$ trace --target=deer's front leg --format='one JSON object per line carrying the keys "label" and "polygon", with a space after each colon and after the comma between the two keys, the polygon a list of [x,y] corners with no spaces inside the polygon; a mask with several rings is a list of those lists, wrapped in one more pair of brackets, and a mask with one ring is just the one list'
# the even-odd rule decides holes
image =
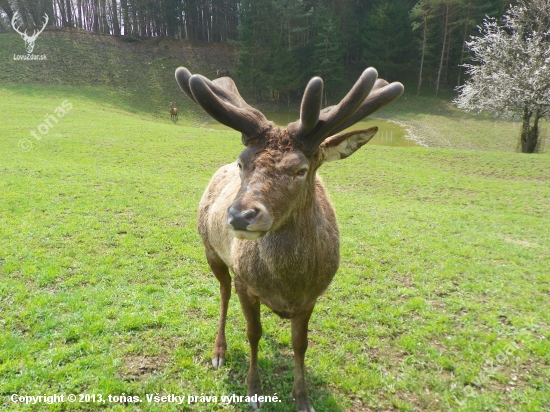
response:
{"label": "deer's front leg", "polygon": [[220,285],[220,294],[221,298],[220,309],[219,327],[214,347],[214,351],[212,361],[213,368],[218,369],[224,365],[227,347],[225,334],[225,330],[227,315],[229,300],[231,296],[231,277],[227,267],[218,256],[207,248],[206,249],[206,255],[208,263],[212,271],[218,280]]}
{"label": "deer's front leg", "polygon": [[[260,303],[258,299],[249,295],[245,286],[242,285],[235,279],[235,286],[239,299],[247,324],[247,335],[250,346],[250,365],[246,381],[248,388],[247,392],[249,396],[258,395],[262,395],[262,391],[258,365],[258,344],[262,334],[262,329],[260,317]],[[262,406],[262,402],[250,402],[251,409],[256,410]]]}
{"label": "deer's front leg", "polygon": [[292,392],[292,396],[296,403],[297,409],[301,412],[315,412],[308,398],[305,382],[305,367],[304,363],[305,355],[308,345],[308,323],[315,304],[297,316],[291,319],[292,335],[292,343],[294,354],[295,367],[294,376],[294,384]]}

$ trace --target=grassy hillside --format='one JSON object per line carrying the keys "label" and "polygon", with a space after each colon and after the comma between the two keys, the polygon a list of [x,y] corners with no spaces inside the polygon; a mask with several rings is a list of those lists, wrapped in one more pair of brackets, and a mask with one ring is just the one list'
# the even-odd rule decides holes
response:
{"label": "grassy hillside", "polygon": [[145,113],[157,116],[166,116],[169,101],[175,101],[181,111],[190,111],[196,116],[195,108],[179,89],[174,79],[175,68],[182,65],[211,77],[215,77],[216,70],[222,68],[233,69],[236,60],[233,47],[225,43],[213,43],[182,41],[164,38],[160,39],[137,40],[130,42],[115,37],[94,35],[87,32],[75,31],[48,30],[42,33],[37,39],[34,54],[48,56],[46,61],[13,61],[13,54],[24,54],[24,43],[17,33],[0,33],[0,85],[27,84],[84,86],[83,93],[92,98],[103,99],[105,89],[109,98],[129,111]]}
{"label": "grassy hillside", "polygon": [[[244,395],[248,353],[244,321],[235,295],[230,305],[227,366],[216,372],[210,368],[210,358],[218,317],[218,285],[207,267],[195,225],[196,205],[215,168],[235,159],[241,149],[238,133],[187,127],[192,119],[182,116],[182,126],[127,108],[128,97],[109,87],[50,85],[0,87],[0,174],[0,410],[113,410],[174,411],[249,410],[242,402],[228,406],[200,403],[182,406],[147,402],[146,394]],[[342,261],[339,274],[313,313],[307,363],[309,395],[317,411],[419,410],[428,411],[517,410],[536,411],[550,408],[550,271],[550,157],[485,151],[366,146],[349,159],[324,166],[321,170],[335,204],[342,231]],[[266,393],[279,395],[283,402],[266,405],[270,411],[291,411],[292,361],[289,324],[263,309],[265,335],[260,344],[260,366]],[[117,401],[25,406],[10,400],[12,395],[66,394],[138,395],[142,401],[138,406]],[[66,99],[73,107],[38,141],[30,134]],[[32,148],[20,144],[27,139],[34,144]]]}

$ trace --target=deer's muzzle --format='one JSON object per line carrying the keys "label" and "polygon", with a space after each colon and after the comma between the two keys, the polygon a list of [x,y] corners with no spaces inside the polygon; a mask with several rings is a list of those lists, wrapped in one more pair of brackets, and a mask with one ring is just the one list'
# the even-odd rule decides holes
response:
{"label": "deer's muzzle", "polygon": [[253,224],[257,218],[259,210],[255,209],[248,209],[243,211],[239,211],[233,207],[230,207],[228,211],[228,224],[232,226],[234,230],[247,230],[248,226]]}
{"label": "deer's muzzle", "polygon": [[273,219],[262,204],[254,202],[254,204],[248,205],[244,205],[240,202],[236,201],[229,208],[227,214],[227,220],[228,228],[232,230],[236,238],[243,239],[247,239],[251,240],[259,237],[266,233],[271,227],[273,223]]}

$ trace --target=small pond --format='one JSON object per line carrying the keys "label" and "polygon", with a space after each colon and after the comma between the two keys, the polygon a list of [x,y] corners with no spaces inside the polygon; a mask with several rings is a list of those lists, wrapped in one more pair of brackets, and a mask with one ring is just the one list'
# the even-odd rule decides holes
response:
{"label": "small pond", "polygon": [[[394,123],[383,120],[375,119],[367,119],[356,124],[345,131],[367,129],[378,125],[379,131],[368,144],[399,147],[409,147],[420,146],[415,141],[407,139],[407,132],[405,128]],[[265,117],[274,122],[277,126],[284,127],[288,124],[298,119],[299,115],[297,114],[278,112],[280,113],[265,113]],[[212,119],[204,125],[204,127],[223,130],[231,129]]]}

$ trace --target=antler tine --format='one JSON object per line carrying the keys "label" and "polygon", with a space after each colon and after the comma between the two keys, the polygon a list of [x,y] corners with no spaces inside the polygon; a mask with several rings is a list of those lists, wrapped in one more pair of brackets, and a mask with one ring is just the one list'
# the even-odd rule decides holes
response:
{"label": "antler tine", "polygon": [[188,69],[183,67],[178,67],[175,72],[175,77],[177,82],[181,89],[194,103],[198,104],[194,97],[192,92],[189,86],[189,81],[192,76]]}
{"label": "antler tine", "polygon": [[360,106],[369,94],[373,87],[377,78],[377,71],[372,67],[365,70],[352,88],[339,104],[335,106],[328,107],[321,111],[316,127],[306,136],[304,136],[304,142],[306,145],[306,152],[311,153],[318,149],[319,144],[335,130],[339,126],[350,118]]}
{"label": "antler tine", "polygon": [[315,77],[308,81],[301,104],[300,115],[300,119],[288,125],[286,128],[298,138],[300,138],[312,131],[317,124],[319,119],[322,102],[323,90],[323,80],[319,77]]}
{"label": "antler tine", "polygon": [[265,131],[273,126],[273,123],[268,121],[261,112],[249,106],[245,102],[246,107],[239,107],[231,103],[238,98],[232,95],[229,102],[223,100],[223,97],[228,97],[228,92],[218,85],[216,85],[201,75],[192,75],[189,81],[189,87],[195,100],[208,114],[221,123],[243,133],[242,140],[245,145],[250,141],[256,138]]}
{"label": "antler tine", "polygon": [[389,84],[386,80],[379,78],[378,78],[375,83],[370,93],[369,92],[369,96],[372,94],[377,90]]}
{"label": "antler tine", "polygon": [[361,105],[349,119],[332,131],[333,134],[337,133],[349,127],[358,122],[399,97],[404,92],[404,86],[398,82],[394,82],[390,84],[386,81],[382,79],[378,79],[375,84],[371,92]]}
{"label": "antler tine", "polygon": [[218,121],[242,133],[242,140],[245,145],[251,140],[255,138],[269,128],[273,127],[273,123],[268,121],[262,113],[248,105],[240,95],[236,86],[232,79],[228,78],[223,78],[217,79],[213,82],[201,75],[192,75],[189,70],[183,67],[179,67],[174,74],[180,87],[188,97],[202,108],[211,116]]}
{"label": "antler tine", "polygon": [[201,76],[208,86],[217,96],[227,103],[231,104],[236,107],[241,108],[245,108],[254,109],[246,103],[239,93],[237,88],[233,80],[229,78],[219,78],[212,81],[203,76]]}

